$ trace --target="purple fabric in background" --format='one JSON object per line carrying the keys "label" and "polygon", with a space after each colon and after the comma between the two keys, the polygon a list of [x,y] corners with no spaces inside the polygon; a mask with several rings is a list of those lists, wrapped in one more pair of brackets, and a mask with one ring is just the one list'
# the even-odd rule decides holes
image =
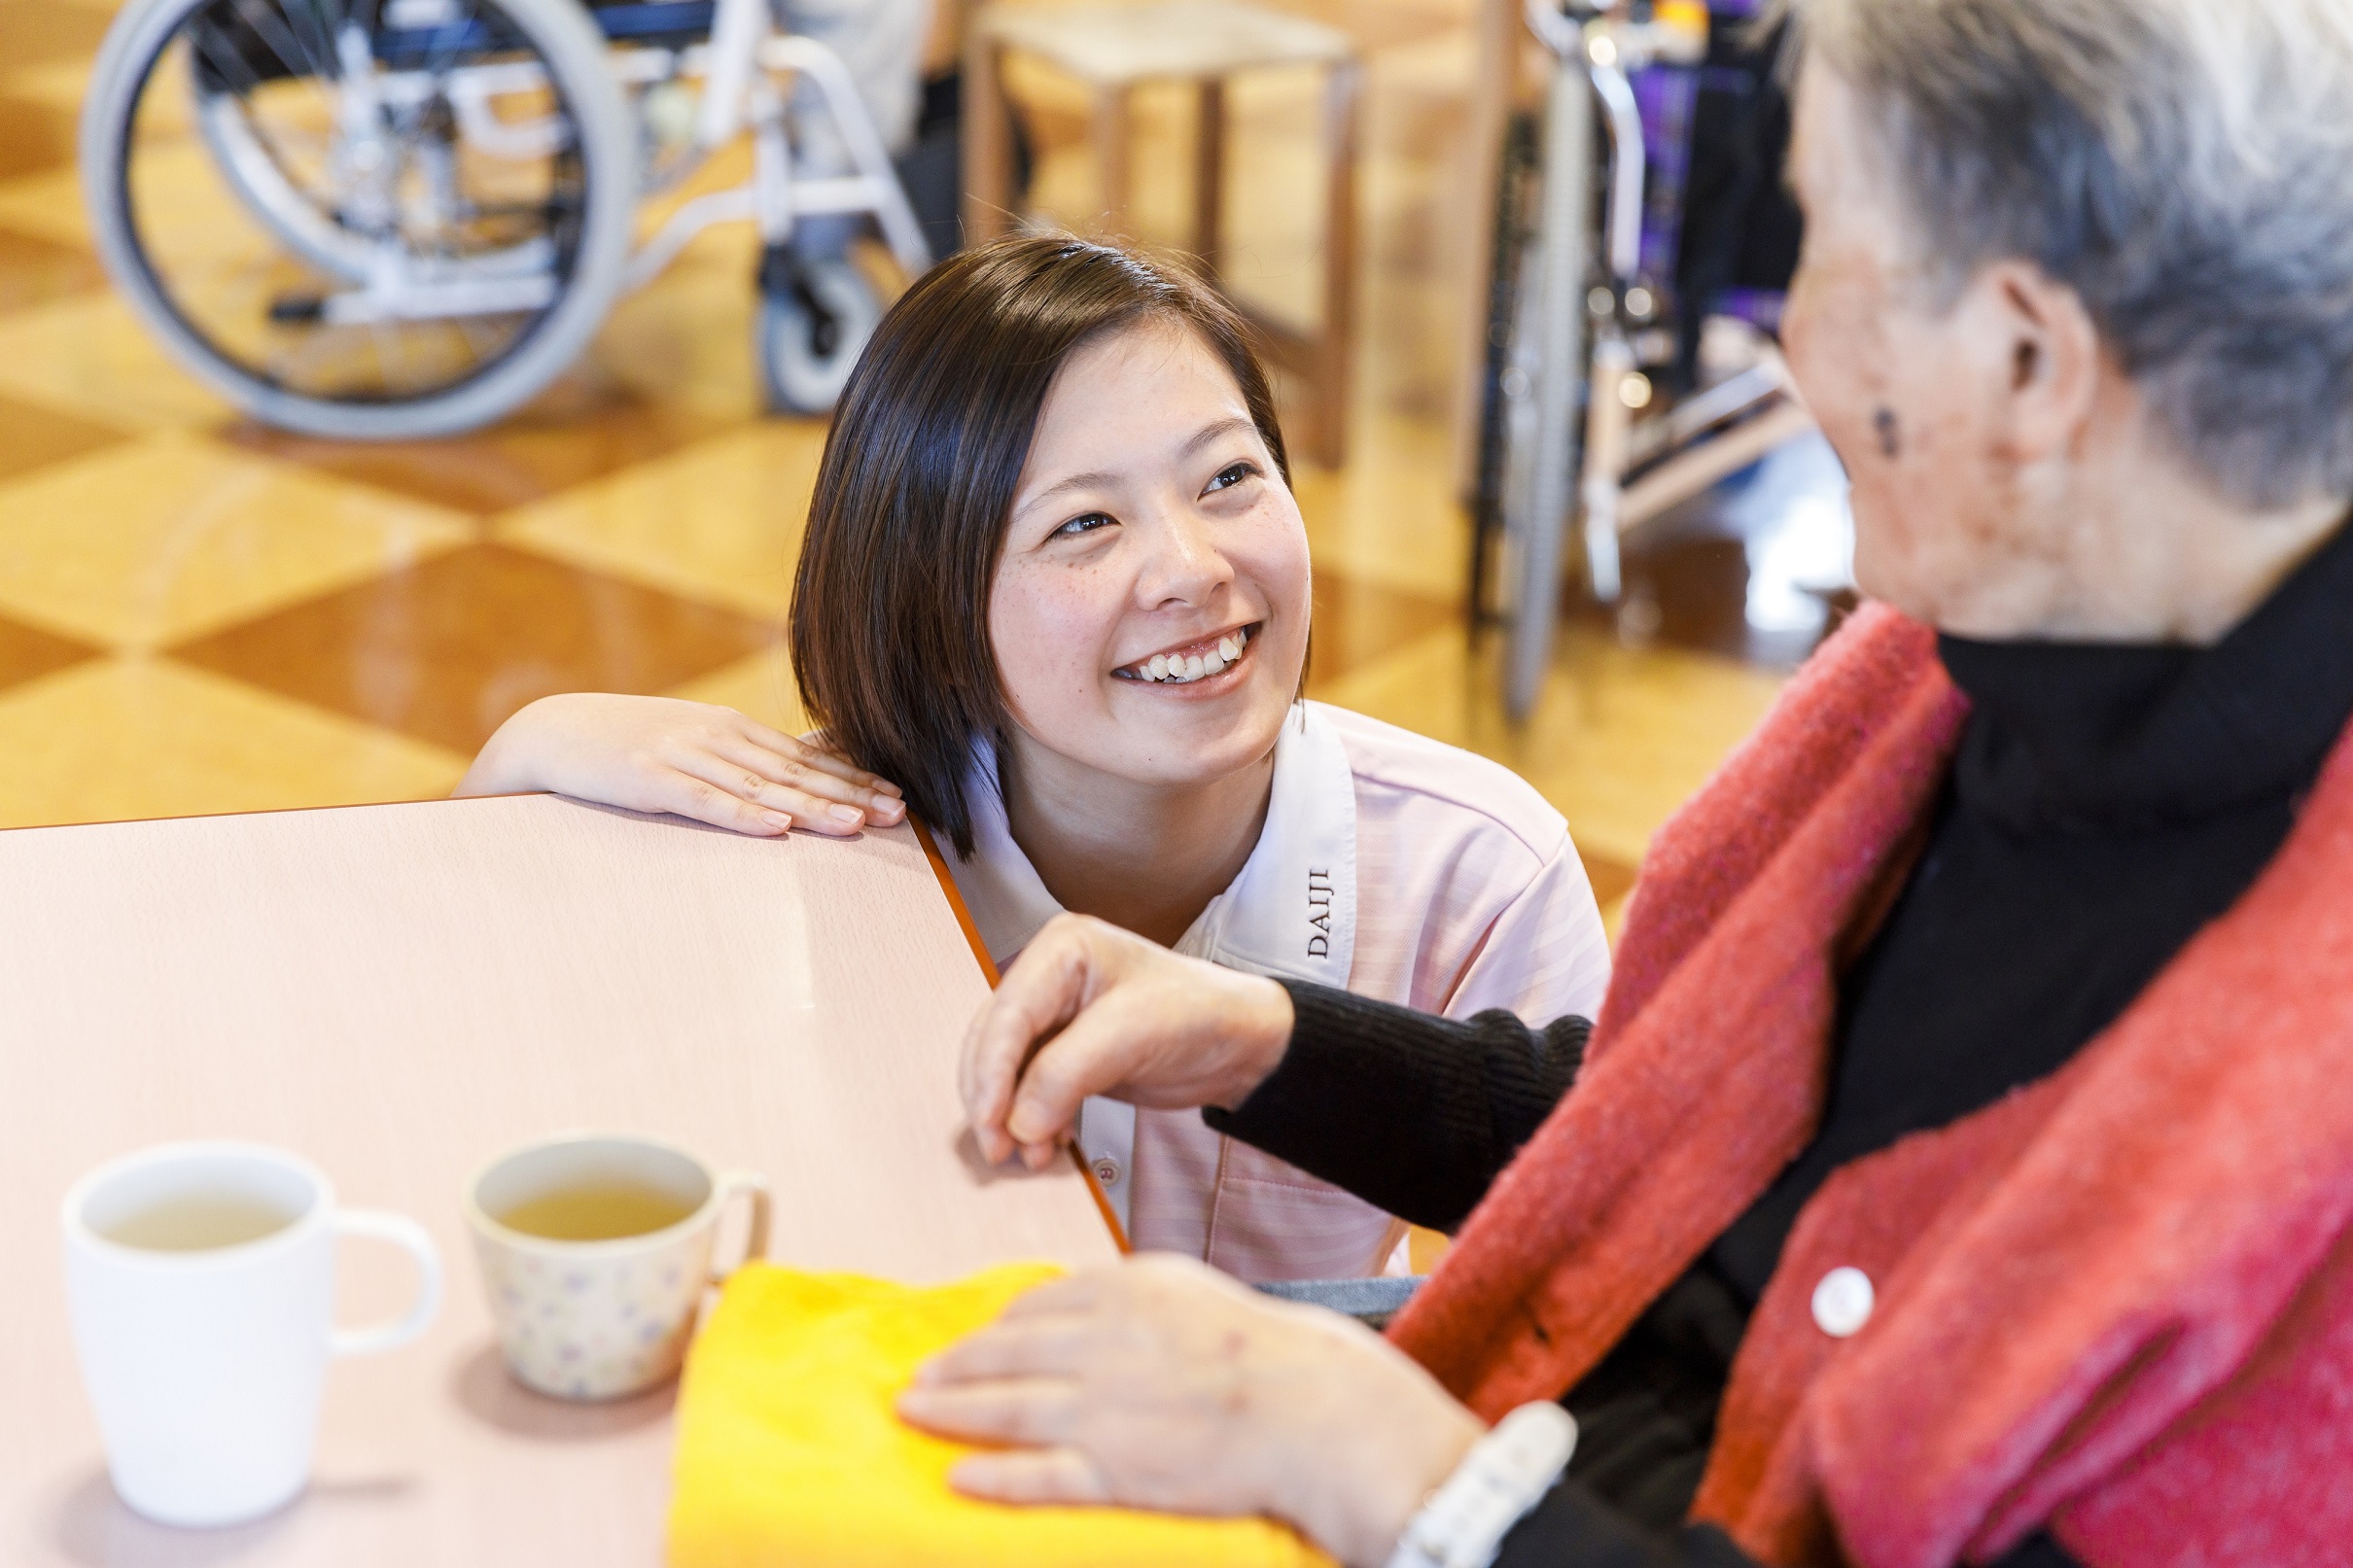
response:
{"label": "purple fabric in background", "polygon": [[1630,81],[1642,123],[1647,171],[1638,270],[1656,289],[1670,294],[1680,243],[1683,199],[1689,172],[1691,116],[1698,89],[1697,72],[1683,66],[1653,66],[1633,72]]}
{"label": "purple fabric in background", "polygon": [[[1629,79],[1642,122],[1647,172],[1638,270],[1672,314],[1685,307],[1674,296],[1690,166],[1692,118],[1699,93],[1709,87],[1744,92],[1750,80],[1742,73],[1723,68],[1660,65],[1633,72]],[[1777,331],[1782,296],[1778,291],[1734,290],[1702,304],[1703,310],[1739,317],[1769,332]],[[1711,21],[1719,26],[1738,25],[1760,11],[1765,0],[1710,0]]]}
{"label": "purple fabric in background", "polygon": [[1777,335],[1787,296],[1783,291],[1747,288],[1734,288],[1720,292],[1711,302],[1709,314],[1739,318],[1767,333]]}

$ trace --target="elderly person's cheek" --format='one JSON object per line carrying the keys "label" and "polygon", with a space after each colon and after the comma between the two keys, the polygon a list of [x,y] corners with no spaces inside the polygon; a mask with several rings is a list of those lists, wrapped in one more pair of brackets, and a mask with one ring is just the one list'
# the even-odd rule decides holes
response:
{"label": "elderly person's cheek", "polygon": [[1895,467],[1905,451],[1904,420],[1890,385],[1894,378],[1886,323],[1888,300],[1872,268],[1844,256],[1823,261],[1809,258],[1793,284],[1784,322],[1784,347],[1798,389],[1856,485],[1865,485]]}
{"label": "elderly person's cheek", "polygon": [[1854,575],[1865,592],[1917,611],[1923,609],[1914,585],[1930,505],[1925,470],[1935,468],[1934,342],[1908,340],[1879,270],[1856,256],[1836,256],[1826,261],[1810,258],[1794,283],[1784,323],[1784,347],[1800,391],[1847,472],[1855,533]]}

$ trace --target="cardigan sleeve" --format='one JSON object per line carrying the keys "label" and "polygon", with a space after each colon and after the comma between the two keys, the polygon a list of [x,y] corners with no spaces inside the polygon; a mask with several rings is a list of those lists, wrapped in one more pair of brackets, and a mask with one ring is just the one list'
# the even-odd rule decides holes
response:
{"label": "cardigan sleeve", "polygon": [[[1686,1525],[1668,1532],[1653,1532],[1640,1527],[1600,1501],[1574,1479],[1558,1485],[1505,1536],[1492,1568],[1758,1568],[1758,1564],[1716,1527],[1706,1524]],[[1984,1568],[2083,1568],[2046,1533],[2037,1533]]]}
{"label": "cardigan sleeve", "polygon": [[1441,1231],[1457,1228],[1566,1091],[1582,1061],[1590,1024],[1570,1016],[1534,1030],[1508,1011],[1489,1011],[1461,1021],[1446,1020],[1308,983],[1284,980],[1296,1015],[1282,1062],[1245,1102],[1231,1111],[1205,1110],[1207,1123],[1414,1223]]}

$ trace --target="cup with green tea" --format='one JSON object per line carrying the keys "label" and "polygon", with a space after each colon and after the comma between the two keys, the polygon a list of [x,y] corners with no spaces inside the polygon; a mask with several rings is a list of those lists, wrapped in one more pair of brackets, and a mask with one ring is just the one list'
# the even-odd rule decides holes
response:
{"label": "cup with green tea", "polygon": [[[642,1136],[577,1132],[545,1139],[505,1155],[477,1172],[467,1187],[465,1206],[506,1361],[526,1386],[567,1400],[609,1400],[643,1392],[677,1374],[706,1287],[766,1251],[770,1198],[763,1178],[744,1171],[718,1173],[685,1150]],[[739,1200],[749,1206],[744,1247],[734,1264],[714,1266],[721,1217]]]}

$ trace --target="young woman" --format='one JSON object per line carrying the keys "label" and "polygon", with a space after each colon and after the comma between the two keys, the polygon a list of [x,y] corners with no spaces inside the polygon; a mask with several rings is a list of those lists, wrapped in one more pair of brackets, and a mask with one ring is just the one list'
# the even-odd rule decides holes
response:
{"label": "young woman", "polygon": [[[459,793],[544,789],[760,832],[847,832],[912,811],[947,841],[954,877],[993,958],[1007,964],[1055,913],[1074,909],[1235,969],[1326,984],[1457,1018],[1498,1007],[1532,1022],[1598,1007],[1609,968],[1598,912],[1563,820],[1527,784],[1496,764],[1338,709],[1300,700],[1312,600],[1308,546],[1266,378],[1231,307],[1187,276],[1112,247],[1027,236],[963,253],[925,276],[888,314],[854,375],[826,445],[800,559],[790,636],[805,706],[849,763],[724,710],[655,698],[555,697],[523,710],[486,745]],[[1362,1201],[1208,1129],[1197,1110],[1140,1109],[1104,1098],[1087,1102],[1077,1140],[1137,1246],[1183,1251],[1250,1280],[1376,1272],[1398,1256],[1403,1225]]]}

